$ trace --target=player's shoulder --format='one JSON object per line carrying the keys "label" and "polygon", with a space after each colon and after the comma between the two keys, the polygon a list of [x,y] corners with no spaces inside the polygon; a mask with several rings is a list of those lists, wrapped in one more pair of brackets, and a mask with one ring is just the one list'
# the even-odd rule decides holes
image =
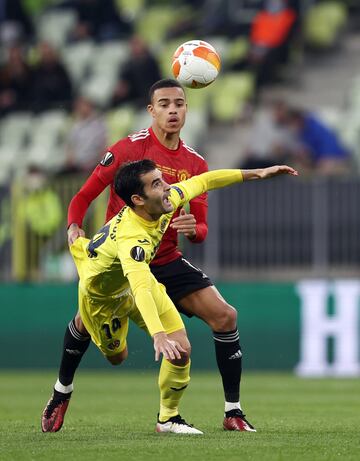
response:
{"label": "player's shoulder", "polygon": [[150,132],[148,128],[146,128],[128,135],[127,138],[128,142],[133,143],[131,144],[142,142],[146,139],[150,137]]}
{"label": "player's shoulder", "polygon": [[181,141],[181,148],[183,153],[184,153],[191,158],[193,158],[193,160],[201,162],[206,162],[203,156],[198,153],[195,149],[189,146],[182,140]]}
{"label": "player's shoulder", "polygon": [[123,152],[125,148],[132,148],[134,147],[134,143],[140,143],[146,139],[151,136],[150,135],[149,129],[142,129],[142,130],[132,133],[127,136],[123,138],[122,138],[113,144],[108,148],[108,151],[116,155]]}

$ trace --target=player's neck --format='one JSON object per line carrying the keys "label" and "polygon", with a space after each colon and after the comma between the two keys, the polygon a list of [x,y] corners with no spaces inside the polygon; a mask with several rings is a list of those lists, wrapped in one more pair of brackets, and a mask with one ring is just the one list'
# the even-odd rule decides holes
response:
{"label": "player's neck", "polygon": [[178,148],[179,144],[180,134],[179,132],[173,133],[169,133],[163,130],[157,126],[153,124],[152,129],[156,137],[162,145],[171,150],[175,150]]}
{"label": "player's neck", "polygon": [[159,215],[153,215],[148,213],[144,208],[140,207],[137,207],[131,210],[138,216],[144,220],[150,222],[154,222],[159,220],[161,216],[161,214]]}

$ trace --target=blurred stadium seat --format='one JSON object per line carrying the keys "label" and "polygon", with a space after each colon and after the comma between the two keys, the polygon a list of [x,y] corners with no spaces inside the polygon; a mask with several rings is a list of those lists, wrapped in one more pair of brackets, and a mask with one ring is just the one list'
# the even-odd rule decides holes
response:
{"label": "blurred stadium seat", "polygon": [[62,57],[69,73],[76,88],[78,88],[85,78],[90,72],[91,66],[94,58],[95,44],[91,41],[83,42],[66,46],[62,51]]}
{"label": "blurred stadium seat", "polygon": [[38,116],[33,118],[31,134],[29,146],[26,150],[26,164],[41,167],[45,170],[51,171],[56,169],[63,164],[65,156],[64,145],[64,140],[69,120],[65,111],[58,110],[48,111]]}
{"label": "blurred stadium seat", "polygon": [[56,47],[61,47],[65,44],[68,34],[72,28],[76,21],[76,15],[71,9],[67,9],[65,10],[53,10],[43,13],[38,19],[37,25],[36,27],[38,40],[42,41],[46,41]]}
{"label": "blurred stadium seat", "polygon": [[108,130],[109,140],[109,145],[114,143],[131,132],[134,123],[135,111],[134,107],[130,106],[121,106],[121,107],[108,111],[106,117],[106,121]]}
{"label": "blurred stadium seat", "polygon": [[249,101],[254,94],[254,75],[248,72],[232,72],[219,77],[218,84],[213,89],[211,96],[211,114],[215,121],[226,123],[236,121],[240,116],[246,102]]}
{"label": "blurred stadium seat", "polygon": [[305,40],[308,45],[318,48],[329,48],[334,46],[339,38],[339,34],[345,25],[347,18],[347,11],[346,7],[343,3],[336,1],[327,1],[315,5],[306,13],[305,18],[304,30]]}

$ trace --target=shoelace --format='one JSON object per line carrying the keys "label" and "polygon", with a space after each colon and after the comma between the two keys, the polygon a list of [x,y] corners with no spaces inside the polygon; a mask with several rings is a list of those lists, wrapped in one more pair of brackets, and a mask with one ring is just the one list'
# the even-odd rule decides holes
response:
{"label": "shoelace", "polygon": [[253,429],[254,428],[245,417],[246,416],[241,410],[237,409],[233,410],[232,410],[228,412],[227,413],[227,417],[239,417],[244,421],[245,421],[248,426]]}
{"label": "shoelace", "polygon": [[46,409],[46,414],[45,412],[46,418],[49,418],[52,414],[55,408],[56,408],[66,402],[67,399],[57,399],[52,398],[48,405]]}
{"label": "shoelace", "polygon": [[176,416],[169,419],[173,423],[189,426],[187,427],[193,427],[193,425],[189,424],[179,415]]}

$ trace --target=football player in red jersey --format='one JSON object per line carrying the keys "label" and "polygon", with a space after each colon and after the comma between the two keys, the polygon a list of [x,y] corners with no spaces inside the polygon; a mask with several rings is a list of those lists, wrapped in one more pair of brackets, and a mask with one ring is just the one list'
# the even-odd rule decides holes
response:
{"label": "football player in red jersey", "polygon": [[[201,243],[207,236],[207,198],[205,194],[190,201],[190,214],[183,211],[176,215],[164,236],[155,258],[151,265],[151,269],[157,280],[165,286],[168,294],[179,310],[189,316],[196,316],[208,324],[213,333],[217,363],[222,379],[225,397],[225,413],[223,425],[225,430],[246,431],[255,431],[254,427],[247,421],[240,405],[240,382],[242,367],[242,357],[237,326],[237,311],[225,301],[207,276],[183,257],[178,247],[178,233],[184,234],[192,242]],[[146,158],[153,160],[162,172],[165,181],[171,184],[209,170],[206,161],[180,139],[180,132],[185,122],[187,108],[184,90],[177,81],[169,79],[157,81],[150,89],[148,111],[153,118],[152,126],[120,140],[111,147],[80,190],[71,201],[68,212],[68,240],[70,244],[85,233],[81,228],[84,216],[90,204],[106,187],[110,186],[110,194],[106,216],[106,220],[112,218],[125,205],[115,193],[113,182],[116,171],[125,162],[139,160]],[[63,350],[58,379],[55,385],[53,395],[43,412],[42,427],[44,432],[56,432],[61,428],[72,391],[74,374],[90,342],[89,336],[81,320],[79,312],[66,328]]]}

